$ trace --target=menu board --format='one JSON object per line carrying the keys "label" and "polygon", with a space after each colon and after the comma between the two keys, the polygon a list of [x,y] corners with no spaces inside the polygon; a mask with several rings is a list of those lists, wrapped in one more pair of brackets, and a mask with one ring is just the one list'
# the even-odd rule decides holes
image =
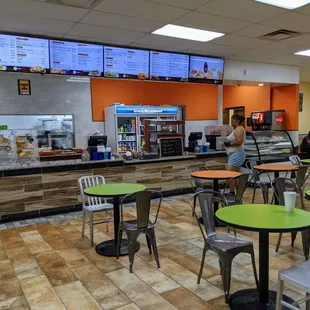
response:
{"label": "menu board", "polygon": [[160,143],[160,156],[163,157],[178,156],[182,156],[183,154],[183,138],[181,137],[173,137],[171,138],[161,138],[159,139]]}
{"label": "menu board", "polygon": [[44,39],[9,35],[0,34],[0,70],[5,71],[25,72],[40,73],[46,73],[49,68],[49,59],[48,40]]}
{"label": "menu board", "polygon": [[149,78],[149,51],[125,48],[114,47],[110,47],[104,46],[104,77],[115,78],[136,79],[145,80]]}
{"label": "menu board", "polygon": [[188,80],[189,59],[189,55],[170,53],[154,51],[150,51],[150,78],[153,80],[176,81],[180,81],[184,82]]}
{"label": "menu board", "polygon": [[50,40],[50,63],[51,73],[56,74],[70,75],[89,76],[101,76],[103,69],[103,46],[85,43],[73,42],[68,41]]}
{"label": "menu board", "polygon": [[216,84],[222,84],[223,80],[224,63],[223,59],[216,58],[212,58],[201,56],[190,56],[189,81],[199,82],[203,83]]}

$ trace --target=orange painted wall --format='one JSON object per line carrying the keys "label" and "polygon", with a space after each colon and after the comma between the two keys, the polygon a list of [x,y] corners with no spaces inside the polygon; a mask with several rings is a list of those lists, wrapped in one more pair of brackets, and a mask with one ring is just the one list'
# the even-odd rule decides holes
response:
{"label": "orange painted wall", "polygon": [[270,95],[270,87],[246,86],[223,86],[223,108],[239,107],[244,106],[245,108],[245,116],[246,118],[251,116],[251,112],[255,111],[264,110],[270,110],[270,104],[271,100]]}
{"label": "orange painted wall", "polygon": [[271,106],[273,110],[277,110],[282,109],[286,110],[286,130],[298,130],[299,124],[299,112],[298,108],[299,96],[299,85],[297,84],[290,85],[273,88],[271,92],[271,96],[272,102]]}
{"label": "orange painted wall", "polygon": [[92,110],[93,114],[93,121],[104,121],[104,108],[115,102],[123,103],[130,105],[140,102],[146,105],[161,105],[165,104],[172,105],[186,105],[186,120],[214,120],[218,119],[218,89],[216,85],[187,84],[179,83],[147,82],[104,79],[91,79]]}

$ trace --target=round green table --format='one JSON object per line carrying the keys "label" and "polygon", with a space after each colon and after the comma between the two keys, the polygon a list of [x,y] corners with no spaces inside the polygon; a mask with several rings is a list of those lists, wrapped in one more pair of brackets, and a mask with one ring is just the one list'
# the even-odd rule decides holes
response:
{"label": "round green table", "polygon": [[300,162],[305,165],[310,165],[310,159],[301,159]]}
{"label": "round green table", "polygon": [[[278,233],[300,231],[309,231],[310,227],[310,212],[304,211],[300,209],[296,209],[291,213],[286,213],[283,206],[259,204],[245,204],[243,205],[237,205],[220,209],[216,213],[216,218],[228,226],[245,230],[259,232],[259,290],[253,289],[242,290],[235,293],[229,299],[230,309],[243,310],[247,309],[256,310],[266,309],[270,310],[275,309],[276,301],[276,292],[269,290],[269,233]],[[285,295],[286,302],[292,302],[292,300]]]}
{"label": "round green table", "polygon": [[[86,188],[84,191],[85,195],[93,197],[113,198],[114,214],[114,240],[109,240],[101,243],[96,246],[96,252],[101,255],[106,256],[112,256],[116,257],[117,250],[118,232],[119,225],[120,219],[120,205],[119,201],[120,197],[124,196],[128,194],[133,194],[142,191],[146,190],[146,186],[141,184],[127,183],[114,183],[112,184],[104,184],[96,186]],[[127,240],[122,240],[121,243],[120,255],[128,255],[128,245]],[[139,248],[139,244],[137,243],[137,251]]]}

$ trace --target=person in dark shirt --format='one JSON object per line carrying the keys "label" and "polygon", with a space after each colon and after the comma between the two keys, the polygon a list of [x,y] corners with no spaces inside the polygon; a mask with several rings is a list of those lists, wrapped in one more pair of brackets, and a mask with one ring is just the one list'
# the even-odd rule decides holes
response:
{"label": "person in dark shirt", "polygon": [[303,152],[307,153],[307,158],[310,158],[310,130],[308,134],[308,135],[303,138],[301,145],[301,152]]}

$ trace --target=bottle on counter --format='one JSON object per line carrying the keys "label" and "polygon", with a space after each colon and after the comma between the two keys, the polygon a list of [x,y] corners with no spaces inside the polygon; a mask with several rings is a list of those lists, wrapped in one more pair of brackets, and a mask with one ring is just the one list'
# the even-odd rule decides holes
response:
{"label": "bottle on counter", "polygon": [[84,149],[81,151],[83,151],[81,155],[81,160],[84,161],[89,161],[91,157],[88,151],[86,150],[88,149]]}

